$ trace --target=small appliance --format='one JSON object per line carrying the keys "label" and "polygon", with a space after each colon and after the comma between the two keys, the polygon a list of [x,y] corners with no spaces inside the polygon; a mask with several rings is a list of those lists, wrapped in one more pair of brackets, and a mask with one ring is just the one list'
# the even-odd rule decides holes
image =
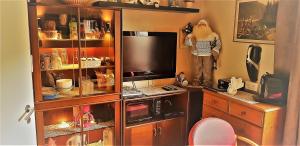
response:
{"label": "small appliance", "polygon": [[219,79],[218,82],[218,88],[221,89],[227,90],[227,88],[228,88],[230,83],[230,79],[228,78],[226,79]]}

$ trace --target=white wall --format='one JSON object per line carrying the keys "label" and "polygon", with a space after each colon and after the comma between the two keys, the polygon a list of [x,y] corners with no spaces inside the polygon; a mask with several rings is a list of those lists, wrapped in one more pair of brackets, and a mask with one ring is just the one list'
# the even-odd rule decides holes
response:
{"label": "white wall", "polygon": [[26,0],[0,0],[1,22],[1,67],[0,71],[1,91],[0,95],[1,99],[1,108],[0,112],[1,116],[1,128],[0,126],[1,134],[0,145],[32,145],[36,144],[35,125],[35,120],[33,115],[32,117],[32,122],[26,125],[25,121],[19,122],[17,121],[20,115],[24,112],[24,108],[26,104],[33,106],[33,95],[31,71],[31,62],[29,40],[28,17]]}

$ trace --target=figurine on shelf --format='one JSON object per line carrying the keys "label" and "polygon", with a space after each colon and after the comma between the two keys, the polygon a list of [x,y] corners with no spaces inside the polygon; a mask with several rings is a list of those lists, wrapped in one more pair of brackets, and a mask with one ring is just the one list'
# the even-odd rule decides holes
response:
{"label": "figurine on shelf", "polygon": [[153,5],[157,8],[158,8],[160,4],[160,0],[139,0],[140,3],[144,5]]}
{"label": "figurine on shelf", "polygon": [[[82,117],[83,127],[85,128],[89,128],[94,122],[95,124],[95,120],[94,117],[90,112],[90,106],[88,105],[86,105],[82,107],[83,114]],[[73,112],[77,115],[75,117],[75,122],[77,126],[80,126],[81,124],[81,116],[79,110],[79,108],[73,108]]]}
{"label": "figurine on shelf", "polygon": [[108,69],[107,68],[105,77],[106,79],[106,87],[108,91],[111,91],[114,85],[115,80],[113,70],[112,69]]}
{"label": "figurine on shelf", "polygon": [[102,89],[106,87],[106,76],[103,72],[99,71],[100,72],[96,71],[97,81],[97,87],[100,89]]}
{"label": "figurine on shelf", "polygon": [[56,146],[56,144],[55,140],[54,140],[51,138],[49,138],[48,140],[48,144],[47,142],[46,146]]}
{"label": "figurine on shelf", "polygon": [[90,127],[92,123],[93,124],[95,121],[94,117],[90,112],[90,106],[88,105],[82,107],[83,113],[83,117],[82,115],[83,121],[83,127],[86,128]]}
{"label": "figurine on shelf", "polygon": [[122,0],[121,2],[123,3],[136,4],[138,3],[138,0]]}
{"label": "figurine on shelf", "polygon": [[78,39],[77,34],[77,28],[78,30],[77,25],[77,23],[75,18],[73,17],[72,17],[69,23],[69,29],[70,35],[70,39]]}
{"label": "figurine on shelf", "polygon": [[86,138],[86,134],[83,134],[83,140],[81,140],[81,136],[80,134],[76,134],[74,135],[67,140],[66,145],[67,146],[86,146],[86,141],[87,143]]}
{"label": "figurine on shelf", "polygon": [[58,69],[62,68],[62,61],[61,57],[60,57],[57,49],[55,49],[51,56],[51,65],[52,69]]}
{"label": "figurine on shelf", "polygon": [[184,73],[182,72],[180,73],[176,76],[176,85],[183,87],[186,87],[188,85],[188,81],[187,81]]}
{"label": "figurine on shelf", "polygon": [[113,136],[114,138],[113,130],[110,128],[105,128],[103,131],[103,145],[106,146],[113,146],[114,144],[114,140]]}

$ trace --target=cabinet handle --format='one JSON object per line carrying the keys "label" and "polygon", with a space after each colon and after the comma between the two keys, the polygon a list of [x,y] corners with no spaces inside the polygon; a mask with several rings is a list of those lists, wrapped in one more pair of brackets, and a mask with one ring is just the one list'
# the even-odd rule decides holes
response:
{"label": "cabinet handle", "polygon": [[157,131],[157,135],[160,136],[162,133],[161,127],[158,127]]}
{"label": "cabinet handle", "polygon": [[26,105],[25,108],[25,112],[19,117],[18,121],[20,122],[29,111],[30,113],[30,105]]}
{"label": "cabinet handle", "polygon": [[34,108],[31,108],[29,112],[25,118],[24,119],[27,123],[28,125],[31,121],[31,115],[33,114],[34,110]]}
{"label": "cabinet handle", "polygon": [[246,111],[242,111],[241,113],[241,117],[242,116],[246,115],[247,112]]}
{"label": "cabinet handle", "polygon": [[155,127],[153,130],[153,134],[156,138],[157,134],[157,129]]}

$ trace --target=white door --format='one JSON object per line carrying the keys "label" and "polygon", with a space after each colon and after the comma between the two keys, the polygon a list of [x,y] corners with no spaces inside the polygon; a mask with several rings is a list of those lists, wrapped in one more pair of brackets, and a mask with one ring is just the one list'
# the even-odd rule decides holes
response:
{"label": "white door", "polygon": [[36,145],[36,134],[34,114],[32,114],[30,123],[28,124],[23,120],[18,123],[18,119],[22,114],[26,105],[30,105],[31,107],[34,105],[33,96],[33,92],[31,70],[31,60],[30,53],[29,34],[27,5],[26,0],[0,0],[1,21],[1,36],[0,40],[1,48],[1,59],[0,79],[1,83],[0,90],[1,108],[0,113],[1,117],[0,121],[1,127],[0,126],[1,134],[0,145]]}

